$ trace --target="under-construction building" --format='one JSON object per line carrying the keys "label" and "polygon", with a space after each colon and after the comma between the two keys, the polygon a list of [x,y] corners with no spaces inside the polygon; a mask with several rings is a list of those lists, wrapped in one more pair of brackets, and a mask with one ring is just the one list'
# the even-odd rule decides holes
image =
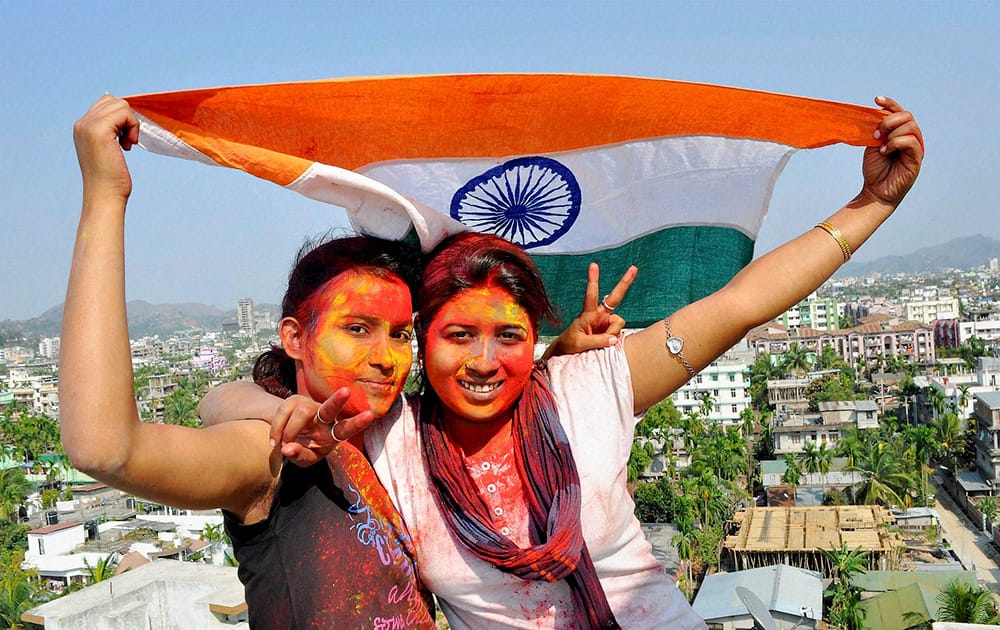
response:
{"label": "under-construction building", "polygon": [[905,543],[897,533],[889,530],[896,520],[888,510],[880,506],[847,506],[781,507],[756,507],[740,511],[734,515],[729,536],[723,541],[722,564],[728,570],[742,570],[781,564],[785,564],[819,572],[828,577],[832,574],[830,561],[822,551],[840,550],[844,544],[850,550],[859,549],[868,554],[868,570],[898,570]]}

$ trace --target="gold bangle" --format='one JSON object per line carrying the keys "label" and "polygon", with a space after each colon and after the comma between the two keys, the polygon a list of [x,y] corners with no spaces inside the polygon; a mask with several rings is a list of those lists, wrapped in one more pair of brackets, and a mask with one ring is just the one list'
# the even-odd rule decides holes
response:
{"label": "gold bangle", "polygon": [[839,229],[829,223],[824,221],[817,224],[815,227],[819,228],[825,231],[836,240],[842,252],[845,262],[849,261],[853,253],[851,248]]}

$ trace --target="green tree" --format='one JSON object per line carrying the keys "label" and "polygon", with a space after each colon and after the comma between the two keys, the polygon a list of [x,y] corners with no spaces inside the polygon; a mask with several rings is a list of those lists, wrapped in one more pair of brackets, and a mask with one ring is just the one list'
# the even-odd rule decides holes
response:
{"label": "green tree", "polygon": [[0,518],[16,521],[19,509],[25,502],[31,490],[31,485],[20,468],[14,468],[0,470]]}
{"label": "green tree", "polygon": [[652,454],[653,446],[647,441],[642,444],[637,440],[632,443],[630,456],[627,466],[628,483],[635,483],[646,470],[652,462]]}
{"label": "green tree", "polygon": [[875,504],[884,505],[890,502],[898,506],[906,504],[903,497],[913,485],[913,479],[906,470],[905,461],[896,443],[880,441],[867,444],[855,464],[849,465],[846,470],[860,472],[863,480],[852,487],[855,503],[866,505]]}
{"label": "green tree", "polygon": [[938,446],[937,453],[946,467],[954,467],[962,447],[964,446],[961,422],[955,413],[946,413],[941,416],[932,420],[929,425],[934,435],[934,440]]}
{"label": "green tree", "polygon": [[201,423],[197,411],[197,400],[188,388],[180,386],[164,399],[163,420],[164,424],[172,424],[190,427],[200,427]]}
{"label": "green tree", "polygon": [[937,621],[944,622],[995,625],[1000,624],[994,594],[986,588],[964,583],[957,579],[948,583],[936,597],[938,605],[938,616]]}
{"label": "green tree", "polygon": [[790,487],[797,487],[801,481],[801,478],[803,473],[801,465],[797,457],[791,453],[786,453],[784,456],[784,461],[786,465],[786,469],[782,475],[782,483]]}
{"label": "green tree", "polygon": [[809,357],[810,353],[808,349],[798,344],[793,342],[783,354],[783,358],[782,367],[785,372],[799,375],[803,375],[812,369],[812,363]]}
{"label": "green tree", "polygon": [[231,542],[221,522],[217,524],[207,523],[200,534],[200,539],[209,543],[212,556],[214,558],[216,554],[227,546],[231,546]]}
{"label": "green tree", "polygon": [[804,395],[809,401],[811,410],[818,410],[818,402],[853,400],[858,398],[855,383],[850,376],[840,373],[833,373],[823,375],[811,381],[804,391]]}
{"label": "green tree", "polygon": [[805,473],[819,473],[824,474],[828,473],[832,464],[833,451],[827,447],[825,442],[817,447],[816,443],[810,440],[803,446],[802,461],[802,468]]}
{"label": "green tree", "polygon": [[756,357],[750,368],[750,382],[749,393],[755,406],[759,409],[769,409],[767,386],[767,381],[780,379],[785,375],[780,361],[774,361],[774,357],[768,353],[762,353]]}
{"label": "green tree", "polygon": [[997,515],[1000,511],[1000,504],[996,496],[987,496],[981,498],[976,504],[977,509],[993,524],[996,520]]}
{"label": "green tree", "polygon": [[653,523],[668,522],[672,514],[672,505],[671,496],[665,492],[663,486],[659,483],[638,483],[634,495],[636,517],[643,523]]}
{"label": "green tree", "polygon": [[934,412],[934,418],[937,418],[944,414],[945,408],[946,408],[947,398],[943,392],[935,387],[933,387],[928,390],[928,401]]}
{"label": "green tree", "polygon": [[113,553],[101,559],[95,564],[91,565],[87,559],[84,559],[84,563],[87,570],[89,583],[97,583],[109,579],[115,575],[121,559],[117,553]]}
{"label": "green tree", "polygon": [[32,574],[24,572],[20,567],[23,557],[23,551],[19,551],[3,558],[0,564],[0,627],[14,629],[19,629],[27,627],[20,619],[24,612],[48,599],[47,594],[36,586],[32,579]]}
{"label": "green tree", "polygon": [[844,542],[839,549],[834,547],[829,550],[820,549],[831,566],[832,587],[825,593],[831,599],[827,614],[830,622],[837,627],[849,630],[861,630],[864,626],[864,617],[865,611],[861,606],[861,590],[852,584],[853,577],[866,571],[869,554],[859,548],[849,549]]}

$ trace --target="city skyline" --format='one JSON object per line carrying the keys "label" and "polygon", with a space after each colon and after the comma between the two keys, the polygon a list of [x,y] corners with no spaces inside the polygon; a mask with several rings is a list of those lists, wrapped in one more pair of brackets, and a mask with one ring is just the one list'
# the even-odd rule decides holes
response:
{"label": "city skyline", "polygon": [[[983,79],[982,60],[1000,56],[993,34],[1000,21],[1000,5],[889,2],[818,4],[621,2],[613,5],[561,2],[543,4],[510,1],[474,6],[459,2],[390,2],[336,5],[305,3],[277,8],[261,2],[241,2],[239,16],[230,5],[95,3],[71,6],[49,2],[0,4],[0,55],[9,125],[3,139],[1,217],[0,319],[30,319],[63,302],[78,211],[79,181],[71,139],[71,125],[101,93],[128,94],[201,87],[367,75],[484,72],[576,72],[633,75],[721,84],[870,105],[875,94],[890,95],[915,112],[929,144],[922,177],[896,216],[857,255],[858,262],[906,252],[976,233],[1000,239],[988,187],[999,149],[1000,123],[975,109],[996,101],[997,83]],[[304,238],[347,227],[345,213],[242,174],[168,159],[135,150],[128,157],[135,185],[127,223],[127,299],[161,303],[192,302],[225,306],[246,295],[264,304],[278,302],[289,266]],[[770,213],[756,245],[760,254],[806,229],[848,200],[860,187],[858,148],[831,147],[795,154],[775,186]]]}

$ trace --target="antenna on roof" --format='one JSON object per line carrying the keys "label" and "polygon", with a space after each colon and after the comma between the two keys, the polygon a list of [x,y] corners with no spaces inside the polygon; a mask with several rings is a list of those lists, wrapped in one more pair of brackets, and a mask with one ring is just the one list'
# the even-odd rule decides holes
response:
{"label": "antenna on roof", "polygon": [[737,586],[735,589],[736,594],[746,607],[749,613],[754,620],[756,629],[763,630],[779,630],[776,622],[764,604],[756,594],[747,588],[742,586]]}

